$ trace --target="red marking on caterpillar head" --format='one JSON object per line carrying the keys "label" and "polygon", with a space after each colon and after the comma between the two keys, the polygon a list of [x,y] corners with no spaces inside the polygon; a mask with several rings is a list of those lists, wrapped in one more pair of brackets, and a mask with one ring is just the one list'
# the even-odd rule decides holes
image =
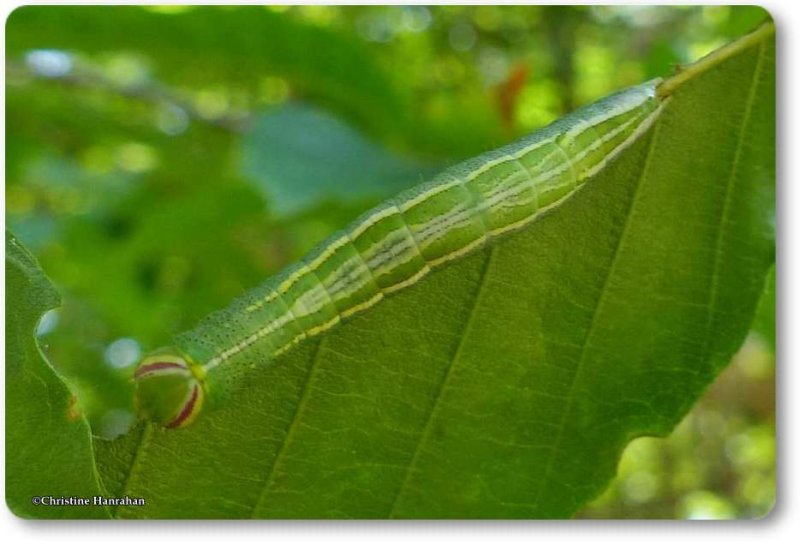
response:
{"label": "red marking on caterpillar head", "polygon": [[134,378],[137,379],[149,374],[154,374],[164,370],[171,369],[183,370],[188,372],[188,368],[183,364],[172,362],[154,362],[140,365],[136,370],[134,374]]}
{"label": "red marking on caterpillar head", "polygon": [[200,394],[199,388],[197,384],[194,383],[191,394],[178,416],[166,425],[164,426],[167,428],[178,428],[189,422],[195,414],[195,408],[199,398]]}

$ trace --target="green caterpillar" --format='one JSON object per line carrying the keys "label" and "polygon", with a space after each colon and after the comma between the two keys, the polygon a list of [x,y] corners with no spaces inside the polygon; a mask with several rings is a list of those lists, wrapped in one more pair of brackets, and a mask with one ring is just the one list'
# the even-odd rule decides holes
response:
{"label": "green caterpillar", "polygon": [[176,336],[173,346],[146,356],[135,372],[137,408],[144,417],[171,429],[186,426],[196,419],[206,405],[221,404],[237,386],[245,370],[254,360],[266,364],[294,345],[379,302],[384,297],[413,284],[437,267],[481,248],[503,234],[521,228],[546,211],[560,204],[652,125],[664,106],[656,91],[656,80],[622,91],[580,109],[518,141],[445,170],[433,180],[408,191],[359,217],[347,228],[331,236],[304,259],[233,302],[230,307],[205,318],[194,330]]}

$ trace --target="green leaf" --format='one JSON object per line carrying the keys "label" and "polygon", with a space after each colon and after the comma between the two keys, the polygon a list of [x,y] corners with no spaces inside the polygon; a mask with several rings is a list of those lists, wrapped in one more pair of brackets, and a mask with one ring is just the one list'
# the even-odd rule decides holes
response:
{"label": "green leaf", "polygon": [[391,153],[363,136],[351,127],[321,110],[302,104],[289,104],[260,117],[245,137],[243,144],[243,171],[267,197],[277,216],[282,217],[304,211],[322,201],[329,200],[351,202],[390,196],[435,173],[430,166],[419,164]]}
{"label": "green leaf", "polygon": [[753,324],[753,330],[759,334],[768,344],[774,354],[776,347],[776,271],[774,265],[766,279],[763,292],[760,299]]}
{"label": "green leaf", "polygon": [[183,430],[169,431],[143,425],[116,442],[95,444],[98,462],[107,487],[121,494],[146,496],[147,508],[118,508],[117,517],[398,518],[558,518],[570,516],[607,486],[623,448],[634,436],[667,435],[737,350],[748,330],[774,253],[774,27],[767,25],[665,81],[660,90],[670,101],[656,126],[587,183],[584,189],[551,213],[484,252],[460,260],[257,370],[235,400]]}
{"label": "green leaf", "polygon": [[44,312],[59,305],[59,296],[39,267],[34,257],[7,230],[6,235],[6,292],[9,299],[6,310],[6,500],[9,507],[16,515],[28,518],[96,518],[109,517],[103,506],[37,506],[32,503],[33,497],[90,497],[101,494],[91,449],[91,439],[88,424],[79,414],[74,413],[73,400],[66,386],[44,359],[35,339],[36,326]]}

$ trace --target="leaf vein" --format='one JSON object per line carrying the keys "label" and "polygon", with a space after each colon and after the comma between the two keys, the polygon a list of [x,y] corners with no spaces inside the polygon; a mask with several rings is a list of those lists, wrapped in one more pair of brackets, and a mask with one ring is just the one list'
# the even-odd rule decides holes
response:
{"label": "leaf vein", "polygon": [[463,347],[465,338],[470,327],[478,305],[495,253],[495,249],[491,248],[481,273],[475,293],[472,307],[467,318],[457,346],[437,390],[436,395],[430,409],[424,426],[418,437],[414,451],[406,468],[403,480],[394,498],[387,517],[393,519],[397,507],[403,494],[406,490],[424,443],[430,434],[432,423],[441,399],[450,379],[453,369]]}
{"label": "leaf vein", "polygon": [[650,140],[641,173],[629,205],[623,226],[618,237],[607,273],[604,279],[592,313],[592,317],[571,379],[564,409],[558,425],[558,432],[550,453],[533,502],[534,509],[538,508],[552,470],[555,459],[560,448],[567,422],[575,399],[577,384],[584,365],[588,348],[592,342],[601,308],[604,306],[611,278],[615,275],[620,251],[629,228],[634,209],[639,198],[642,181],[648,172],[660,124],[658,119],[653,128],[653,133]]}
{"label": "leaf vein", "polygon": [[737,145],[725,189],[725,197],[722,210],[716,232],[710,290],[707,306],[707,312],[706,329],[701,360],[704,361],[710,356],[712,332],[718,299],[720,266],[725,224],[729,222],[730,205],[732,190],[739,166],[743,144],[745,140],[746,128],[749,124],[765,51],[764,42],[760,41],[759,46],[758,56],[751,83],[748,93],[747,101],[737,141]]}
{"label": "leaf vein", "polygon": [[293,434],[300,420],[300,416],[307,402],[310,395],[311,383],[319,362],[325,337],[322,337],[315,352],[314,357],[308,371],[298,403],[287,427],[285,438],[276,454],[270,467],[259,495],[253,505],[250,517],[254,519],[265,496],[269,488],[273,481],[278,466],[285,455],[288,448],[288,444],[292,441]]}
{"label": "leaf vein", "polygon": [[[122,498],[128,494],[129,486],[136,468],[141,462],[144,452],[146,446],[152,437],[154,424],[149,423],[145,423],[145,427],[142,432],[141,437],[137,445],[131,464],[122,484],[120,495]],[[113,505],[111,513],[112,517],[117,517],[117,513],[119,509],[119,505]]]}

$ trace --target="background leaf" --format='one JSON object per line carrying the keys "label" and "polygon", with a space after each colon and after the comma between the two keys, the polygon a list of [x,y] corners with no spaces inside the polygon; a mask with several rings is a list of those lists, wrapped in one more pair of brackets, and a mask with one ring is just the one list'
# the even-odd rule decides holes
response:
{"label": "background leaf", "polygon": [[243,171],[273,204],[275,214],[280,217],[291,216],[325,201],[368,201],[377,202],[434,174],[436,168],[391,154],[341,121],[320,110],[301,104],[290,104],[261,116],[247,134],[243,143]]}
{"label": "background leaf", "polygon": [[34,497],[89,497],[102,494],[92,454],[89,428],[85,419],[75,410],[74,401],[66,386],[44,359],[35,340],[36,327],[43,314],[59,304],[59,296],[39,267],[35,259],[10,232],[6,231],[6,292],[10,302],[6,307],[6,413],[6,502],[13,513],[24,518],[103,518],[109,515],[103,506],[69,507],[53,507],[31,504]]}
{"label": "background leaf", "polygon": [[[761,31],[673,80],[674,95],[655,128],[593,179],[584,190],[544,218],[487,251],[456,262],[314,341],[305,343],[254,374],[237,401],[177,433],[142,426],[116,443],[95,443],[107,487],[149,497],[147,509],[118,509],[120,517],[567,517],[607,486],[623,448],[633,436],[668,433],[734,354],[746,334],[773,258],[774,156],[774,45],[770,26]],[[120,470],[121,451],[136,462]]]}
{"label": "background leaf", "polygon": [[[90,10],[73,7],[23,6],[10,15],[7,51],[12,54],[30,48],[50,49],[54,48],[92,53],[120,50],[149,55],[156,75],[166,81],[189,85],[215,83],[222,79],[228,83],[237,83],[246,88],[258,88],[265,75],[282,76],[293,82],[300,94],[313,96],[335,111],[347,112],[375,132],[402,121],[395,116],[403,111],[402,100],[368,50],[348,36],[301,22],[260,6],[240,6],[227,9],[222,18],[217,9],[203,6],[179,9],[96,7]],[[121,66],[124,75],[130,78],[129,67]]]}

